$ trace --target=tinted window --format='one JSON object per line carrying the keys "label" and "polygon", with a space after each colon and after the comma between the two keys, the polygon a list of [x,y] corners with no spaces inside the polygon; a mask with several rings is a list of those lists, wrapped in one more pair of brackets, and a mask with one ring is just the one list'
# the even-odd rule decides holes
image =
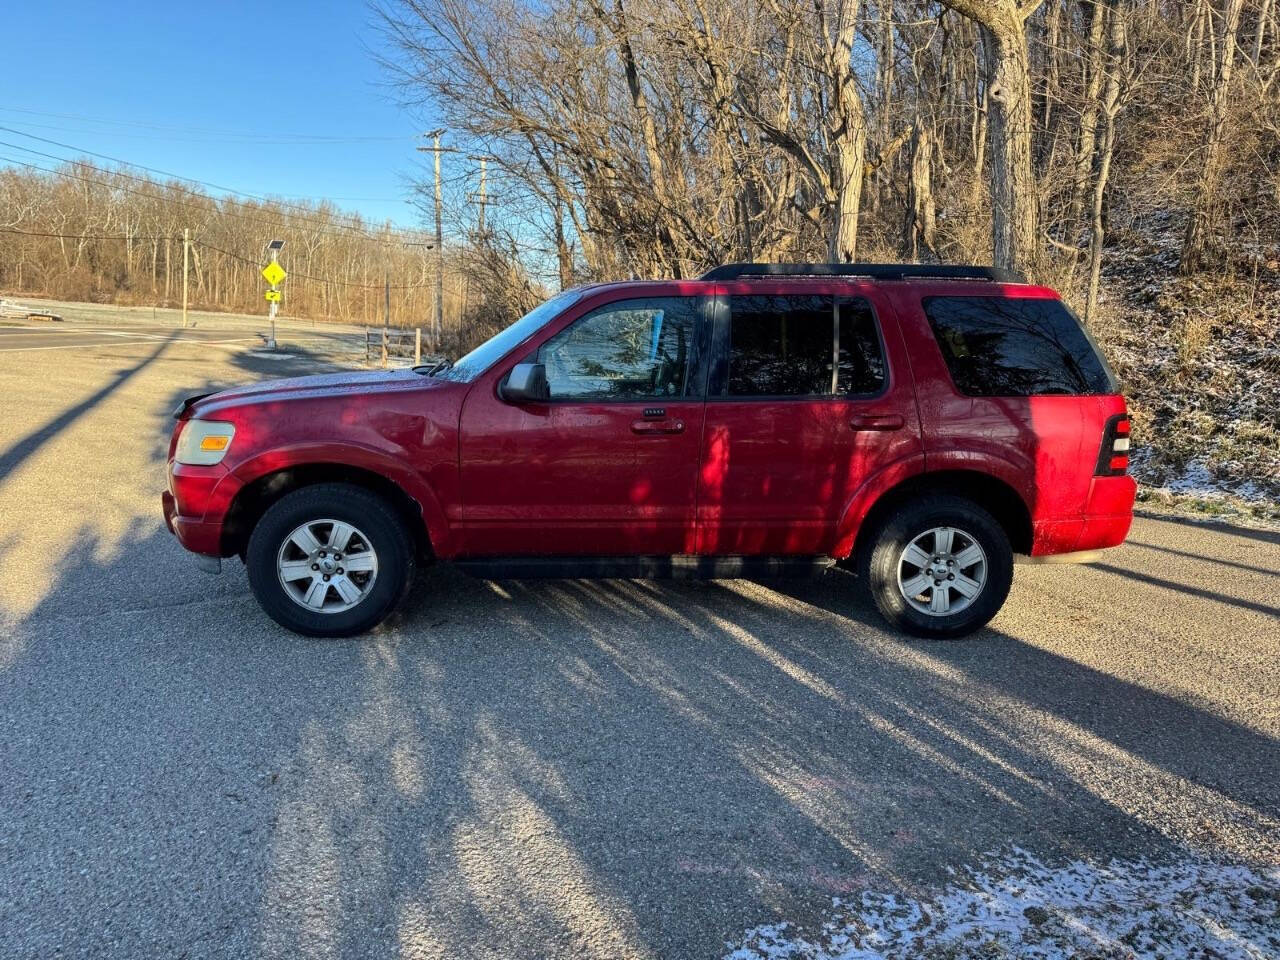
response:
{"label": "tinted window", "polygon": [[824,396],[878,392],[884,381],[884,361],[871,307],[865,299],[845,300],[837,304],[830,296],[750,296],[730,296],[730,342],[728,393],[733,396]]}
{"label": "tinted window", "polygon": [[954,382],[961,392],[973,396],[1018,396],[1105,393],[1115,390],[1110,373],[1077,319],[1059,300],[982,297],[935,297],[924,300],[925,310]]}
{"label": "tinted window", "polygon": [[865,299],[838,301],[837,308],[839,317],[838,370],[836,392],[841,395],[878,393],[885,383],[885,367],[884,358],[871,307]]}
{"label": "tinted window", "polygon": [[693,298],[655,298],[614,302],[590,312],[544,343],[538,350],[537,360],[545,365],[552,399],[642,399],[683,396],[685,392],[699,301]]}

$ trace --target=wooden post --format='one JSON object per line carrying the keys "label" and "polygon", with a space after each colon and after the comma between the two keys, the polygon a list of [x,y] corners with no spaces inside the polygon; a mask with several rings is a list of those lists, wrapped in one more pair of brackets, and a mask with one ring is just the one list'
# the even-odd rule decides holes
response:
{"label": "wooden post", "polygon": [[414,364],[416,366],[421,364],[421,340],[422,342],[421,327],[415,329],[415,343]]}
{"label": "wooden post", "polygon": [[182,304],[182,327],[187,328],[188,312],[188,284],[189,262],[189,228],[184,228],[183,235],[183,281]]}
{"label": "wooden post", "polygon": [[388,365],[388,329],[384,325],[382,332],[381,360],[384,370]]}

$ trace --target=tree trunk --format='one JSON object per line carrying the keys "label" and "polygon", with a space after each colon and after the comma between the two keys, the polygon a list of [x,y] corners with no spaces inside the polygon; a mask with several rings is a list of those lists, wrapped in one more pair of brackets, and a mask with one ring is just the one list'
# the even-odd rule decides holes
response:
{"label": "tree trunk", "polygon": [[918,261],[923,258],[936,259],[935,246],[936,215],[931,178],[931,160],[933,141],[928,128],[918,119],[914,127],[910,148],[910,175],[908,183],[908,199],[904,233],[904,253],[907,260]]}
{"label": "tree trunk", "polygon": [[1104,209],[1105,194],[1114,153],[1115,137],[1115,122],[1120,106],[1120,88],[1121,67],[1125,45],[1125,29],[1124,11],[1117,9],[1111,11],[1108,35],[1109,60],[1106,83],[1101,105],[1103,128],[1098,152],[1099,162],[1093,186],[1092,207],[1092,224],[1090,234],[1090,264],[1085,316],[1086,323],[1096,319],[1102,250],[1104,243]]}
{"label": "tree trunk", "polygon": [[854,262],[856,258],[860,198],[865,162],[865,129],[860,136],[842,137],[835,145],[835,157],[833,182],[837,193],[834,221],[829,240],[828,255],[831,262]]}
{"label": "tree trunk", "polygon": [[568,242],[564,225],[564,215],[559,197],[555,195],[553,203],[554,237],[556,246],[560,291],[566,290],[573,286],[574,279],[573,258],[572,250]]}
{"label": "tree trunk", "polygon": [[977,211],[981,200],[983,180],[985,172],[988,124],[979,120],[984,120],[989,108],[986,89],[984,85],[980,101],[974,104],[974,121],[977,127],[973,140],[973,173],[970,192],[970,209]]}
{"label": "tree trunk", "polygon": [[1179,270],[1184,273],[1194,272],[1207,264],[1220,212],[1220,202],[1217,194],[1225,158],[1224,151],[1227,129],[1230,84],[1232,79],[1238,32],[1244,0],[1226,0],[1221,45],[1221,59],[1216,71],[1211,94],[1209,123],[1204,150],[1204,159],[1198,178],[1192,214],[1184,241]]}
{"label": "tree trunk", "polygon": [[851,64],[852,50],[856,34],[857,0],[840,0],[835,42],[828,51],[829,65],[835,84],[835,96],[830,121],[833,152],[831,184],[835,194],[834,222],[829,236],[828,257],[831,262],[854,262],[856,255],[859,213],[866,158],[866,121],[864,107]]}
{"label": "tree trunk", "polygon": [[984,79],[988,96],[988,124],[991,155],[992,249],[994,266],[1034,274],[1038,254],[1038,198],[1032,170],[1032,112],[1028,49],[1025,34],[1025,18],[1035,5],[1021,8],[1012,0],[942,0],[944,5],[977,22],[982,27]]}
{"label": "tree trunk", "polygon": [[987,28],[984,39],[986,68],[990,93],[988,118],[992,156],[992,234],[993,264],[998,267],[1024,271],[1032,270],[1038,252],[1037,195],[1032,172],[1030,90],[1027,49],[1020,22],[1007,22],[997,31]]}
{"label": "tree trunk", "polygon": [[1271,14],[1272,0],[1262,0],[1259,11],[1252,58],[1256,67],[1261,68],[1261,58]]}
{"label": "tree trunk", "polygon": [[1100,96],[1104,71],[1103,67],[1104,23],[1109,8],[1101,0],[1089,4],[1091,8],[1087,46],[1087,82],[1079,129],[1078,146],[1075,159],[1068,227],[1071,231],[1069,242],[1078,243],[1078,232],[1090,175],[1094,165]]}

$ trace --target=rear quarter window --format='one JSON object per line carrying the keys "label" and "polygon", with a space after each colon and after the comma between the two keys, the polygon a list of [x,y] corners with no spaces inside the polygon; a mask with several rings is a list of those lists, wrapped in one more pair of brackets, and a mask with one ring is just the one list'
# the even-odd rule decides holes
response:
{"label": "rear quarter window", "polygon": [[968,396],[1014,396],[1104,394],[1116,392],[1115,382],[1102,356],[1073,313],[1057,299],[989,297],[932,297],[923,299],[924,310],[956,387]]}

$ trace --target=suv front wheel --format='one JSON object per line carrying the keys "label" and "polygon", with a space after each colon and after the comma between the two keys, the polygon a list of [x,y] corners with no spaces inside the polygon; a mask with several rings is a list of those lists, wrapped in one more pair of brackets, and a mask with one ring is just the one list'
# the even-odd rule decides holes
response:
{"label": "suv front wheel", "polygon": [[351,636],[368,630],[384,619],[404,595],[413,572],[414,556],[410,539],[394,510],[380,497],[360,487],[338,483],[308,486],[287,494],[268,508],[252,531],[245,557],[250,585],[263,610],[280,625],[304,635],[327,637]]}
{"label": "suv front wheel", "polygon": [[861,569],[878,610],[894,627],[921,637],[952,638],[967,635],[985,625],[998,611],[1008,595],[1012,578],[1012,550],[1005,531],[989,512],[968,499],[948,495],[928,495],[903,505],[883,518],[873,530]]}

